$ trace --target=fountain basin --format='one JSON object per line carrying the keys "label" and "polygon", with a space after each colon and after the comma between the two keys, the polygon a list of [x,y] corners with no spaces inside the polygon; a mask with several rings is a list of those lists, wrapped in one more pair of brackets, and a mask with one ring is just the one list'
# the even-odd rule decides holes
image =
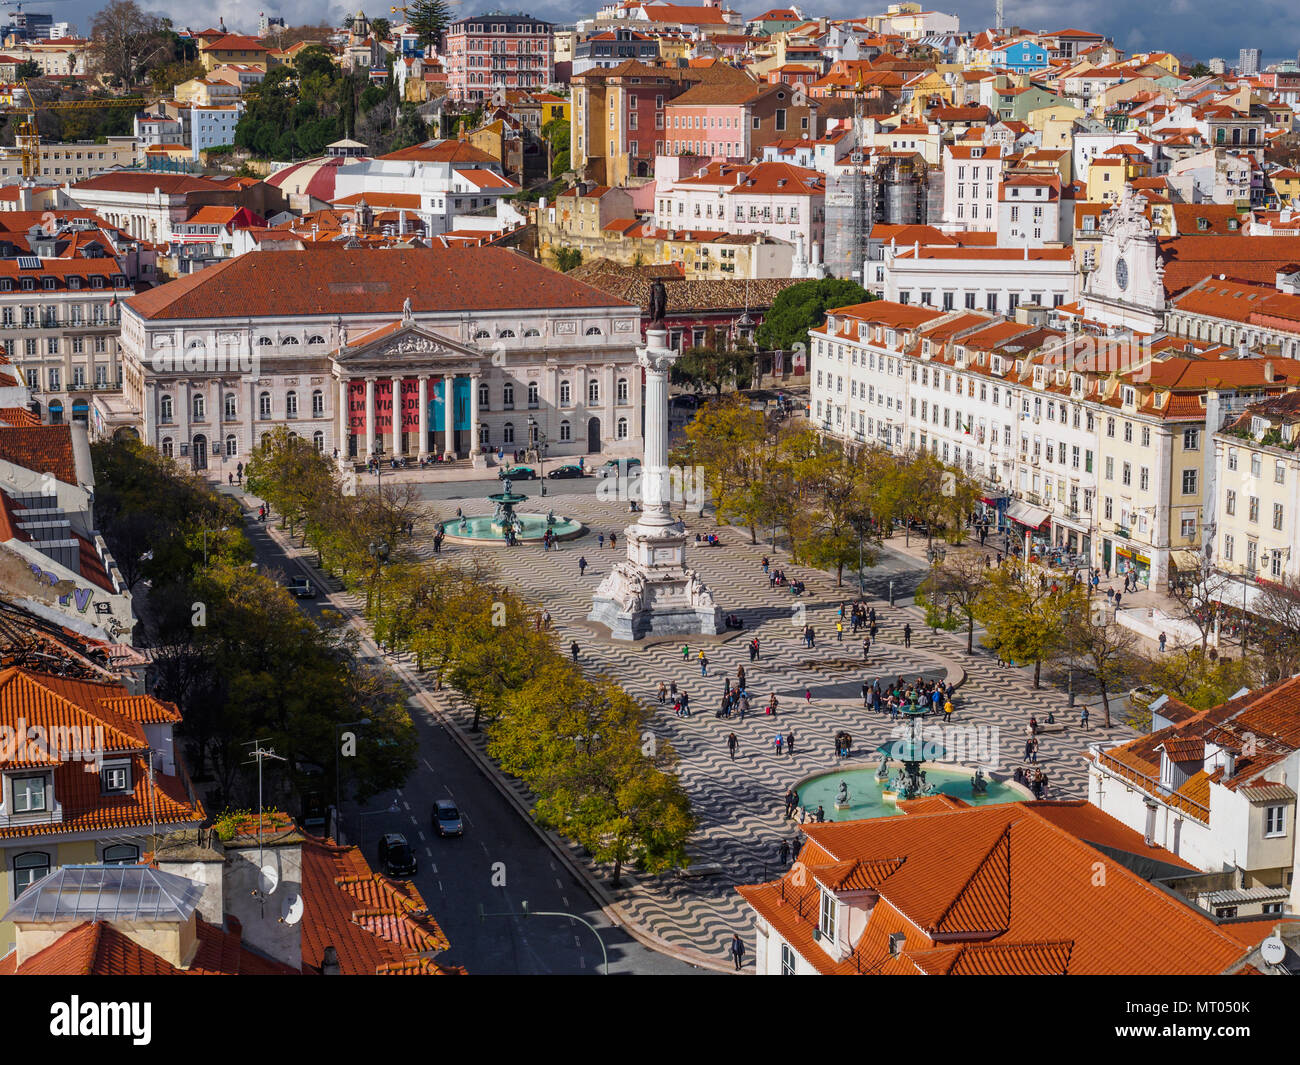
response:
{"label": "fountain basin", "polygon": [[[897,816],[903,813],[888,793],[888,781],[878,781],[875,776],[876,766],[865,762],[845,763],[845,768],[807,777],[794,786],[801,805],[811,812],[822,805],[829,821],[842,821]],[[989,779],[984,795],[974,795],[971,785],[974,769],[928,763],[923,766],[929,784],[934,785],[936,792],[976,805],[1022,801],[1033,798],[1032,794],[1009,781],[1001,782]],[[849,786],[849,803],[845,808],[836,802],[841,780]],[[890,779],[899,771],[898,762],[891,762]]]}
{"label": "fountain basin", "polygon": [[[486,546],[505,546],[504,527],[494,515],[466,516],[463,529],[460,521],[453,518],[444,522],[446,542],[456,544]],[[515,512],[513,516],[523,527],[515,533],[519,542],[540,544],[548,527],[546,514]],[[557,540],[570,540],[582,535],[587,530],[582,523],[572,519],[563,518],[557,515],[553,524],[549,526]]]}

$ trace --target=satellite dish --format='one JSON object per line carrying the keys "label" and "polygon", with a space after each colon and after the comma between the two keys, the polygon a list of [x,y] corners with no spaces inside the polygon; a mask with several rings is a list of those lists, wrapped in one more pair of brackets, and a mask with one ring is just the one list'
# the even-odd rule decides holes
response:
{"label": "satellite dish", "polygon": [[1261,958],[1270,965],[1278,965],[1284,960],[1287,949],[1282,939],[1275,935],[1267,938],[1260,945]]}
{"label": "satellite dish", "polygon": [[282,900],[281,911],[281,922],[292,925],[301,922],[304,910],[304,904],[301,894],[289,894]]}
{"label": "satellite dish", "polygon": [[268,895],[274,893],[278,885],[279,879],[279,875],[278,871],[274,866],[266,865],[261,867],[259,874],[259,889],[263,895]]}

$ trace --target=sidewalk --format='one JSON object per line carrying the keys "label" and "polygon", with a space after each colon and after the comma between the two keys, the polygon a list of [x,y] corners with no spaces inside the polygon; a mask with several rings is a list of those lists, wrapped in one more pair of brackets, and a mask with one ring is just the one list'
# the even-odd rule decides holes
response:
{"label": "sidewalk", "polygon": [[[442,726],[462,750],[562,864],[586,887],[611,924],[623,929],[644,946],[691,965],[722,973],[734,971],[731,963],[694,950],[670,944],[639,923],[591,871],[582,848],[537,823],[531,813],[533,802],[522,785],[505,774],[486,753],[486,733],[470,734],[452,710],[459,701],[453,688],[436,691],[427,686],[410,663],[378,648],[367,620],[347,599],[347,593],[326,591],[336,580],[314,566],[314,551],[297,546],[270,515],[263,528],[291,561],[320,586],[327,601],[360,636],[362,654],[371,655],[388,667],[412,693],[412,699]],[[241,489],[228,489],[253,516],[263,501]],[[624,876],[630,884],[636,881],[631,869]]]}

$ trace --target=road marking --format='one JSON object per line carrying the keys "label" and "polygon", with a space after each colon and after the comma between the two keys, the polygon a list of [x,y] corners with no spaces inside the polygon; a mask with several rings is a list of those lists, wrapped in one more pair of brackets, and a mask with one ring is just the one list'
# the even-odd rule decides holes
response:
{"label": "road marking", "polygon": [[445,893],[440,878],[438,884],[438,889],[440,893]]}
{"label": "road marking", "polygon": [[557,888],[562,890],[563,886],[561,880],[557,877],[555,881]]}
{"label": "road marking", "polygon": [[[435,862],[434,864],[431,864],[431,870],[435,875],[439,872]],[[431,848],[427,848],[431,857],[433,853]]]}
{"label": "road marking", "polygon": [[567,908],[571,905],[567,897],[568,896],[562,896],[562,901],[563,905]]}
{"label": "road marking", "polygon": [[[426,856],[433,857],[433,851],[431,847],[426,846]],[[437,872],[436,865],[432,865],[431,871],[435,873]]]}
{"label": "road marking", "polygon": [[[425,838],[424,833],[420,830],[417,829],[417,835],[420,840],[424,842]],[[414,821],[414,817],[412,820]]]}
{"label": "road marking", "polygon": [[579,964],[580,968],[585,969],[585,956],[579,955]]}
{"label": "road marking", "polygon": [[404,808],[409,812],[411,808],[409,802],[404,801],[403,804]]}

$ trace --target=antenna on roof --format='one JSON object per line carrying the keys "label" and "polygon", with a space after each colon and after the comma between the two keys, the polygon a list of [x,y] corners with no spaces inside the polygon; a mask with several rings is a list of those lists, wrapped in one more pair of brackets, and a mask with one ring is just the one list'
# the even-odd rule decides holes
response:
{"label": "antenna on roof", "polygon": [[265,903],[267,894],[273,892],[278,885],[278,873],[273,869],[268,869],[263,860],[263,763],[266,757],[286,763],[286,758],[276,755],[272,749],[264,749],[259,745],[264,741],[256,740],[245,745],[253,746],[252,759],[244,764],[250,764],[255,760],[258,767],[258,804],[256,830],[258,837],[258,866],[259,870],[258,887],[251,893],[258,898],[262,916],[265,917]]}

